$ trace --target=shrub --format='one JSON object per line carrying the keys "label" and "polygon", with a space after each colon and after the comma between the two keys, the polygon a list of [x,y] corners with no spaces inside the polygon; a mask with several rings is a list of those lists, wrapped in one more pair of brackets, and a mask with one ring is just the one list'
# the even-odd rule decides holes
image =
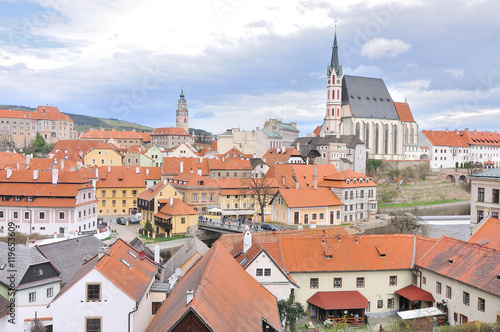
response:
{"label": "shrub", "polygon": [[148,235],[150,231],[152,234],[153,230],[153,227],[149,220],[147,220],[145,224],[144,229],[145,235]]}

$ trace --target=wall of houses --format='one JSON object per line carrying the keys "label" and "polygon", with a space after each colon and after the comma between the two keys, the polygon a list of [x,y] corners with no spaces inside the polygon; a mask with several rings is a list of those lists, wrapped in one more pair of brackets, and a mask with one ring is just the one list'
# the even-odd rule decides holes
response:
{"label": "wall of houses", "polygon": [[471,223],[479,223],[484,217],[491,216],[498,218],[500,213],[500,179],[470,177],[471,185]]}
{"label": "wall of houses", "polygon": [[[468,322],[477,321],[488,323],[497,322],[500,317],[500,298],[476,288],[421,268],[422,274],[422,286],[421,288],[431,293],[436,301],[441,303],[445,302],[448,308],[448,323],[451,325],[457,325],[464,322],[464,315]],[[484,311],[478,309],[478,305],[479,297],[485,301]],[[469,293],[469,301],[464,300],[464,292]],[[437,282],[441,283],[441,289],[438,293]],[[447,287],[451,287],[451,292],[447,291]]]}
{"label": "wall of houses", "polygon": [[122,166],[122,157],[118,153],[111,149],[94,149],[87,153],[84,157],[84,161],[86,165],[107,166]]}
{"label": "wall of houses", "polygon": [[[394,292],[411,284],[412,276],[411,269],[406,270],[365,271],[345,272],[307,272],[301,273],[293,272],[289,273],[298,284],[300,288],[295,291],[296,301],[302,303],[307,309],[307,300],[318,291],[359,291],[369,302],[370,310],[366,312],[367,316],[380,316],[389,314],[399,310],[399,296]],[[342,287],[338,288],[334,288],[334,278],[342,278]],[[311,288],[311,278],[318,278],[318,288]],[[357,278],[364,278],[364,287],[357,287]],[[397,276],[397,281],[395,285],[390,285],[390,276]],[[394,304],[393,308],[388,307],[388,300],[393,298]],[[378,307],[379,301],[381,301],[382,308]]]}

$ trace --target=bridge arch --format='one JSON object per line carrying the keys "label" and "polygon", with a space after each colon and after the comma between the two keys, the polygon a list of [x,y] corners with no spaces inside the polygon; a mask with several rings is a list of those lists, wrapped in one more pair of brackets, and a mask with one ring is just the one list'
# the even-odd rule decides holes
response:
{"label": "bridge arch", "polygon": [[463,183],[467,184],[468,183],[468,179],[466,175],[461,175],[458,180],[460,182],[458,183]]}
{"label": "bridge arch", "polygon": [[455,184],[456,182],[455,176],[451,174],[449,174],[448,176],[447,174],[446,180],[450,182]]}

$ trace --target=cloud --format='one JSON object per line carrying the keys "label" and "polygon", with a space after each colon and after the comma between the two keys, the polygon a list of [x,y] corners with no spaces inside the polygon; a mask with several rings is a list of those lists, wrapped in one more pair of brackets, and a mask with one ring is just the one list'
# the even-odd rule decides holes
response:
{"label": "cloud", "polygon": [[464,70],[462,69],[448,69],[444,71],[448,73],[453,76],[452,77],[456,79],[464,76]]}
{"label": "cloud", "polygon": [[411,45],[401,40],[397,39],[374,38],[366,43],[361,50],[361,55],[370,58],[395,57],[402,53],[407,52]]}
{"label": "cloud", "polygon": [[209,112],[196,112],[193,116],[193,118],[197,119],[201,119],[212,118],[215,116],[213,112],[211,111],[207,111]]}

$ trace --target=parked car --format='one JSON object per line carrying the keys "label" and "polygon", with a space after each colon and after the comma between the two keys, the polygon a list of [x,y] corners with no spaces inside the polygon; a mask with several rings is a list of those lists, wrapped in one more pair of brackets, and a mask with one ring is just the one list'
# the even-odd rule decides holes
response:
{"label": "parked car", "polygon": [[137,224],[139,223],[139,219],[135,218],[136,217],[131,217],[127,220],[129,220],[129,224]]}
{"label": "parked car", "polygon": [[270,224],[266,224],[264,222],[261,226],[261,229],[271,231],[275,231],[277,230],[276,227]]}
{"label": "parked car", "polygon": [[122,217],[117,217],[116,222],[118,224],[122,225],[126,225],[126,218]]}

